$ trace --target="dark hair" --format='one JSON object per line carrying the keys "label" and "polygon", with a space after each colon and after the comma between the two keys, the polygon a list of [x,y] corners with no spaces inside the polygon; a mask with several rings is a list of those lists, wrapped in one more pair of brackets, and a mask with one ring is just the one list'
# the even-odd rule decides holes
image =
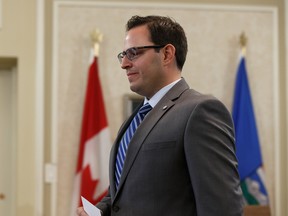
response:
{"label": "dark hair", "polygon": [[185,33],[182,27],[174,20],[169,17],[157,16],[148,16],[142,17],[137,15],[131,17],[128,21],[126,27],[126,32],[133,28],[143,25],[147,25],[149,32],[150,32],[151,40],[154,44],[158,45],[162,45],[171,44],[175,47],[176,51],[176,58],[177,66],[181,71],[185,62],[188,49],[187,40]]}

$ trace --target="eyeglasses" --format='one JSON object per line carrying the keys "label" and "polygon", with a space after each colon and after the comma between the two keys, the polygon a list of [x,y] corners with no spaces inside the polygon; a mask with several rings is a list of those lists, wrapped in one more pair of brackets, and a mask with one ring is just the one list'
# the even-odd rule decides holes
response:
{"label": "eyeglasses", "polygon": [[123,57],[125,56],[131,61],[136,58],[137,58],[140,53],[139,50],[143,49],[156,48],[154,49],[161,48],[162,48],[166,45],[152,45],[148,46],[132,47],[130,48],[125,51],[119,53],[117,57],[121,65]]}

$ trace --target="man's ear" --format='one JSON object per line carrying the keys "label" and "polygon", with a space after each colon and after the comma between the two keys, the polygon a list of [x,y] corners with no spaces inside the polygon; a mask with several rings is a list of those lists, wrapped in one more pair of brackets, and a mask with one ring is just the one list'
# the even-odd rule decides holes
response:
{"label": "man's ear", "polygon": [[163,61],[164,65],[171,64],[171,62],[175,61],[176,55],[175,57],[176,49],[172,44],[167,44],[163,49],[162,47],[163,55]]}

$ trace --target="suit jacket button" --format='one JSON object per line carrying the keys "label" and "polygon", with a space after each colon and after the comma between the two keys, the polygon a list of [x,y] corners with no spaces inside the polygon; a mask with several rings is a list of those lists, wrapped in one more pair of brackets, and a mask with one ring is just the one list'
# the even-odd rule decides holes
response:
{"label": "suit jacket button", "polygon": [[120,208],[117,206],[113,206],[112,209],[114,212],[118,212]]}

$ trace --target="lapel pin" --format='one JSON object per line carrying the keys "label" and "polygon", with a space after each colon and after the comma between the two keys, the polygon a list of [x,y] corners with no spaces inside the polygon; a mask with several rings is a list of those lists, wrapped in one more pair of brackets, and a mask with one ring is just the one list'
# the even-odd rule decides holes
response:
{"label": "lapel pin", "polygon": [[167,109],[167,106],[165,106],[164,105],[163,110]]}

